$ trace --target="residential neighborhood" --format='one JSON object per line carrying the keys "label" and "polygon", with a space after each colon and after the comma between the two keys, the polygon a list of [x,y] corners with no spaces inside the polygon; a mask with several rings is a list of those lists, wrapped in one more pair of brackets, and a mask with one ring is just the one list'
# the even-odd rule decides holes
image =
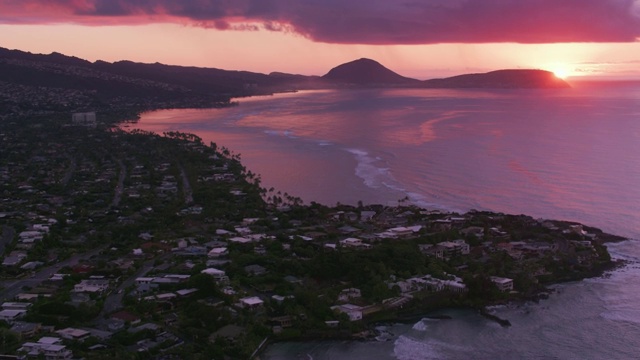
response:
{"label": "residential neighborhood", "polygon": [[227,149],[204,143],[197,136],[175,132],[159,134],[125,130],[101,121],[98,113],[95,127],[73,121],[72,115],[0,122],[0,276],[0,325],[4,340],[0,346],[0,354],[26,358],[67,359],[115,357],[119,358],[179,359],[186,350],[194,359],[249,358],[269,342],[290,339],[329,338],[371,338],[372,324],[418,315],[446,306],[481,308],[487,305],[537,297],[549,284],[595,275],[612,265],[603,243],[621,239],[580,224],[480,211],[462,214],[423,209],[399,200],[397,207],[371,204],[325,206],[261,187],[260,178],[242,165],[239,157]]}

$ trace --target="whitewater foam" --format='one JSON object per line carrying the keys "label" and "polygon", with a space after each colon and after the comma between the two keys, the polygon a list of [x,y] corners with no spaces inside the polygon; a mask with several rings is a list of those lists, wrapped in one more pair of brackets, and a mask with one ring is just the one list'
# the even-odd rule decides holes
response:
{"label": "whitewater foam", "polygon": [[445,359],[445,356],[433,346],[430,342],[426,342],[423,340],[414,339],[404,335],[401,335],[394,344],[393,354],[399,360],[422,360]]}
{"label": "whitewater foam", "polygon": [[379,158],[373,157],[365,150],[349,148],[345,150],[354,155],[357,163],[355,171],[356,176],[362,179],[366,186],[372,188],[377,189],[384,185],[385,182],[395,181],[388,168],[386,167],[377,166],[376,163],[381,161]]}
{"label": "whitewater foam", "polygon": [[414,330],[421,331],[425,331],[428,329],[428,325],[423,321],[422,320],[413,325],[412,329]]}
{"label": "whitewater foam", "polygon": [[292,139],[296,139],[297,137],[293,131],[289,130],[265,130],[264,133],[269,135],[276,136],[280,136]]}

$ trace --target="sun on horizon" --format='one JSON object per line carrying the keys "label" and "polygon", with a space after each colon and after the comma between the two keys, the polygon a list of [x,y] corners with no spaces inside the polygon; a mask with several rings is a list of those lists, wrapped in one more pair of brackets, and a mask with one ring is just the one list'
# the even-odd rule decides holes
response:
{"label": "sun on horizon", "polygon": [[567,67],[557,67],[551,70],[551,71],[556,77],[564,80],[564,79],[568,78],[571,74]]}

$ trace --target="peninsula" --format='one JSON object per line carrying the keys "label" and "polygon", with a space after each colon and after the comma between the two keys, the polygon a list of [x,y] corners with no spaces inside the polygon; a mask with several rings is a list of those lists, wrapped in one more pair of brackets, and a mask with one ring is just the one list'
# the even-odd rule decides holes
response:
{"label": "peninsula", "polygon": [[461,306],[482,309],[485,305],[520,299],[532,299],[544,293],[548,284],[598,275],[613,265],[603,243],[622,239],[581,224],[478,211],[463,214],[429,211],[401,201],[397,207],[370,204],[324,206],[261,187],[260,178],[242,165],[238,156],[214,143],[204,144],[198,136],[176,132],[156,134],[139,131],[124,132],[114,123],[105,123],[89,116],[50,115],[0,120],[0,203],[2,328],[2,354],[54,354],[60,358],[137,358],[172,359],[188,354],[191,359],[231,358],[245,360],[270,341],[318,338],[365,338],[372,335],[371,324],[410,318],[441,307]]}

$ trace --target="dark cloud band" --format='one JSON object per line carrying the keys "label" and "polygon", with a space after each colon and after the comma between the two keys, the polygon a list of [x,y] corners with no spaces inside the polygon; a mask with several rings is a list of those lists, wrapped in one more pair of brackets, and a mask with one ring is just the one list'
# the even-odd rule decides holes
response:
{"label": "dark cloud band", "polygon": [[294,31],[315,41],[331,43],[384,44],[478,43],[495,42],[542,43],[569,42],[634,42],[640,37],[640,0],[348,0],[83,0],[0,0],[0,23],[37,23],[70,22],[99,25],[108,25],[116,23],[189,22],[196,26],[210,27],[225,30],[245,30]]}

